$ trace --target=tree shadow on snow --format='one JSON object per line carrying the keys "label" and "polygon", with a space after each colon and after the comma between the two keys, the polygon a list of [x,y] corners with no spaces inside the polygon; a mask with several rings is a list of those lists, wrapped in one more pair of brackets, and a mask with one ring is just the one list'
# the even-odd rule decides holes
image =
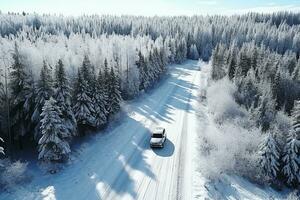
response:
{"label": "tree shadow on snow", "polygon": [[[160,87],[156,89],[156,93],[153,94],[146,97],[143,104],[132,105],[137,107],[136,112],[146,117],[153,122],[159,122],[163,121],[169,123],[175,123],[172,117],[172,113],[174,109],[184,110],[188,112],[192,111],[194,109],[189,106],[190,100],[196,100],[197,97],[191,94],[191,90],[199,88],[194,84],[192,82],[181,79],[177,80],[177,77],[171,77],[167,83]],[[195,64],[194,66],[187,70],[183,67],[182,69],[178,67],[177,70],[179,74],[184,74],[190,76],[194,73],[194,70],[198,70],[198,68]],[[156,94],[160,94],[159,96]]]}

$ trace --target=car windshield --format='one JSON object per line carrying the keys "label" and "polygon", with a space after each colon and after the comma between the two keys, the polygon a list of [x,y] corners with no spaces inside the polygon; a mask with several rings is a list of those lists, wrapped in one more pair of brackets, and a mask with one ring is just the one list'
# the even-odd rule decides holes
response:
{"label": "car windshield", "polygon": [[162,138],[163,137],[162,134],[153,134],[152,137],[155,138]]}

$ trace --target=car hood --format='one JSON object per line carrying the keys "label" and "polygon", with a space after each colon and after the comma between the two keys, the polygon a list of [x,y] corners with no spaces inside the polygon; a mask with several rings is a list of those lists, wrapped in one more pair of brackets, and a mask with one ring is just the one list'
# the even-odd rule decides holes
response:
{"label": "car hood", "polygon": [[151,138],[150,143],[154,144],[158,143],[162,143],[163,139],[164,138]]}

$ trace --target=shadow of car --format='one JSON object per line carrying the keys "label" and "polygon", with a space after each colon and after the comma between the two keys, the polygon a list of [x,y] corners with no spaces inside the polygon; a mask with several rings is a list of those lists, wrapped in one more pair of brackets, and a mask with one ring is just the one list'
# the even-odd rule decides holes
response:
{"label": "shadow of car", "polygon": [[156,149],[152,149],[155,154],[162,157],[169,157],[173,155],[174,153],[175,147],[173,143],[167,138],[164,145],[164,148]]}

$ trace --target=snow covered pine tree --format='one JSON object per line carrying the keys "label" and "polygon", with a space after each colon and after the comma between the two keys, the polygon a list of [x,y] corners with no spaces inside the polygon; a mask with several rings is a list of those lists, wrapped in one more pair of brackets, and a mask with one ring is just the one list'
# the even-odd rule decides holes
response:
{"label": "snow covered pine tree", "polygon": [[275,180],[279,171],[279,162],[280,154],[277,142],[275,141],[274,136],[273,134],[269,132],[264,139],[264,140],[260,146],[260,152],[259,150],[260,158],[260,165],[268,178],[272,179],[270,180]]}
{"label": "snow covered pine tree", "polygon": [[[12,121],[11,122],[12,134],[13,136],[9,139],[13,140],[16,138],[20,140],[20,136],[24,136],[26,133],[26,124],[29,123],[26,119],[27,114],[25,111],[27,110],[25,106],[30,92],[30,83],[29,78],[26,67],[23,63],[23,58],[19,51],[18,45],[15,42],[15,47],[14,52],[12,56],[13,59],[12,70],[10,73],[10,79],[11,101],[11,117]],[[8,141],[9,145],[13,141]]]}
{"label": "snow covered pine tree", "polygon": [[60,117],[62,118],[63,122],[65,125],[66,130],[68,133],[68,137],[70,138],[73,136],[77,135],[76,125],[76,121],[71,105],[71,90],[69,86],[68,78],[67,78],[63,63],[61,59],[59,59],[58,63],[57,63],[55,71],[54,92],[54,97],[57,102],[57,104],[61,111],[61,113]]}
{"label": "snow covered pine tree", "polygon": [[109,106],[108,107],[109,113],[113,115],[113,114],[117,113],[120,109],[121,95],[119,83],[119,79],[115,72],[113,68],[112,67],[110,73],[109,77],[109,81],[110,83],[108,93],[108,97],[109,103],[108,101]]}
{"label": "snow covered pine tree", "polygon": [[293,108],[292,115],[292,121],[293,119],[292,129],[289,133],[287,140],[287,142],[285,148],[285,154],[283,158],[284,163],[283,172],[287,179],[287,183],[290,185],[295,186],[299,186],[300,182],[300,101],[298,100],[299,101],[295,101],[294,110]]}
{"label": "snow covered pine tree", "polygon": [[75,88],[75,96],[73,110],[77,123],[77,125],[79,133],[84,135],[86,131],[87,131],[95,126],[95,118],[93,114],[95,113],[94,106],[92,100],[88,95],[88,84],[87,82],[82,76],[81,70],[79,68],[78,72],[78,76]]}
{"label": "snow covered pine tree", "polygon": [[145,58],[142,54],[141,51],[139,51],[138,56],[139,59],[138,60],[136,63],[137,67],[139,71],[139,90],[147,90],[150,85],[149,78],[147,64],[145,60]]}
{"label": "snow covered pine tree", "polygon": [[107,123],[107,115],[108,113],[105,107],[107,99],[105,90],[104,85],[104,78],[101,72],[101,70],[99,70],[99,72],[95,87],[94,99],[95,103],[95,123],[97,128],[100,128]]}
{"label": "snow covered pine tree", "polygon": [[[0,147],[0,154],[6,154],[4,153],[4,149],[1,145]],[[0,141],[4,143],[4,141],[0,136]]]}
{"label": "snow covered pine tree", "polygon": [[38,143],[39,154],[38,159],[45,161],[63,161],[67,159],[70,152],[71,152],[70,147],[65,138],[68,138],[68,134],[61,118],[60,119],[61,113],[56,101],[51,97],[49,100],[45,101],[45,104],[42,109],[41,118],[41,126],[40,128],[42,136]]}
{"label": "snow covered pine tree", "polygon": [[32,121],[36,126],[34,130],[34,136],[37,141],[41,136],[40,125],[41,127],[40,121],[41,123],[41,117],[40,113],[42,112],[42,108],[44,105],[46,100],[49,100],[53,93],[53,89],[52,86],[53,82],[52,77],[51,70],[46,62],[47,61],[43,61],[43,66],[40,73],[40,78],[38,82],[37,88],[37,92],[35,102],[35,108],[33,114],[31,118]]}

